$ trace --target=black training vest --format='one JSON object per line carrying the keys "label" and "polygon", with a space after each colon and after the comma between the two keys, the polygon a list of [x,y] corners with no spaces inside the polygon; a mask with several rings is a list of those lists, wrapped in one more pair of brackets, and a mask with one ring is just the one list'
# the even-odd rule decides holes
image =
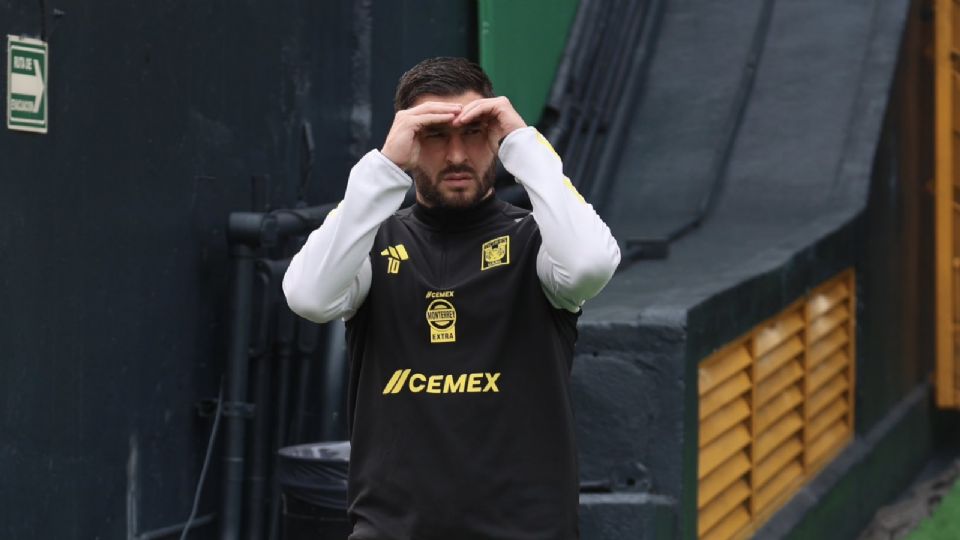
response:
{"label": "black training vest", "polygon": [[455,211],[424,208],[418,205],[397,212],[380,226],[370,258],[374,275],[367,299],[346,325],[350,362],[348,417],[352,443],[347,508],[355,529],[349,540],[566,540],[578,538],[578,468],[569,384],[578,315],[551,306],[542,290],[535,266],[542,237],[531,213],[491,196],[472,209]]}

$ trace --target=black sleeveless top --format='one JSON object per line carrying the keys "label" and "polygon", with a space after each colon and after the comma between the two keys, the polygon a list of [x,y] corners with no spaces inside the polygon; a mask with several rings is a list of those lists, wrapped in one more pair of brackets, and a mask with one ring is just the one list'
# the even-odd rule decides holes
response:
{"label": "black sleeveless top", "polygon": [[565,540],[578,538],[578,469],[569,386],[578,314],[552,307],[540,286],[535,263],[542,238],[531,213],[491,196],[472,209],[454,211],[414,206],[394,214],[381,225],[370,255],[373,273],[369,296],[346,325],[350,364],[348,420],[352,443],[347,509],[355,529],[349,540]]}

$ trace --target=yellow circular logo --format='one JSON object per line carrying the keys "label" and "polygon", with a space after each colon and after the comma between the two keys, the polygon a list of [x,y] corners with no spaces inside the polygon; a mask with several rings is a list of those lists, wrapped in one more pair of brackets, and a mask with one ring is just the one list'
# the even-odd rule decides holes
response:
{"label": "yellow circular logo", "polygon": [[456,311],[452,303],[445,299],[434,299],[428,306],[426,313],[426,319],[430,327],[436,330],[446,330],[454,326],[456,321]]}

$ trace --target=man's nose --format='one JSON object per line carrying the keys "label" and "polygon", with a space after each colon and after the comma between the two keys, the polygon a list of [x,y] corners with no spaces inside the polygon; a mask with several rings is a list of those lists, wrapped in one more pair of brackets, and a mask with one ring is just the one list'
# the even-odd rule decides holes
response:
{"label": "man's nose", "polygon": [[459,133],[451,134],[447,148],[447,161],[452,164],[461,164],[466,161],[467,157],[463,141]]}

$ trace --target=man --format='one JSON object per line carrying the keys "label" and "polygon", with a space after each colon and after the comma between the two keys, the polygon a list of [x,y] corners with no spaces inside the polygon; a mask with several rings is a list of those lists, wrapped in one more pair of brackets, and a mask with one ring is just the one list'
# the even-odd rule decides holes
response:
{"label": "man", "polygon": [[[354,527],[350,540],[578,539],[578,470],[569,384],[579,307],[607,284],[620,261],[619,249],[608,228],[563,175],[561,159],[535,129],[527,126],[505,97],[494,97],[489,79],[477,65],[461,58],[436,58],[423,61],[402,76],[396,93],[394,121],[381,151],[371,150],[351,170],[344,199],[292,260],[282,286],[292,311],[316,322],[345,318],[350,361],[348,417],[352,445],[347,508]],[[493,177],[497,156],[530,195],[532,213],[503,202],[494,196]],[[411,182],[410,174],[416,187],[416,204],[398,212]]]}

